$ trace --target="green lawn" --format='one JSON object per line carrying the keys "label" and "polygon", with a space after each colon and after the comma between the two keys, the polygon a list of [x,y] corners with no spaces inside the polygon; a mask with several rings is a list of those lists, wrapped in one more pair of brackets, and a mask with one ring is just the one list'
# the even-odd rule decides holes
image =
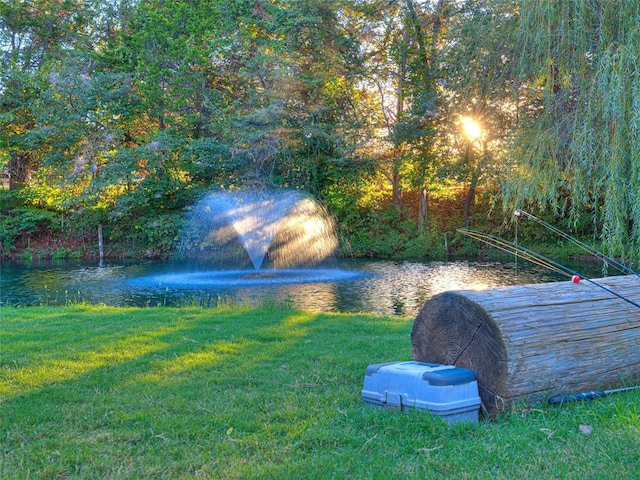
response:
{"label": "green lawn", "polygon": [[[65,307],[0,308],[0,364],[0,474],[3,479],[93,478],[108,479],[250,478],[419,478],[540,479],[551,478],[602,479],[640,478],[640,392],[636,391],[593,401],[553,407],[522,408],[492,421],[452,425],[421,411],[396,412],[366,407],[359,396],[367,364],[410,359],[410,318],[300,312],[283,308],[118,308],[78,305]],[[584,434],[580,426],[591,426],[591,434]]]}

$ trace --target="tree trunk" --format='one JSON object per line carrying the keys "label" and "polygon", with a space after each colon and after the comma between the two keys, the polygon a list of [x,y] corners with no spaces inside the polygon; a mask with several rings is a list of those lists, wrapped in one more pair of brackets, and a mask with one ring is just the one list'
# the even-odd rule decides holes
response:
{"label": "tree trunk", "polygon": [[419,195],[418,223],[418,234],[421,235],[425,234],[428,218],[428,189],[424,186],[420,188]]}
{"label": "tree trunk", "polygon": [[475,197],[476,185],[477,182],[474,181],[470,186],[467,192],[463,209],[463,223],[465,227],[470,227],[470,214],[471,206]]}
{"label": "tree trunk", "polygon": [[[563,282],[496,288],[478,291],[450,291],[435,296],[427,301],[415,319],[411,335],[412,359],[423,362],[454,365],[471,369],[476,373],[484,411],[492,416],[518,402],[534,403],[553,395],[580,392],[613,387],[640,379],[640,309],[587,281],[578,284]],[[600,279],[595,282],[635,302],[640,302],[640,281],[631,275]]]}
{"label": "tree trunk", "polygon": [[[400,59],[397,72],[396,101],[396,117],[395,121],[396,127],[402,120],[405,103],[404,99],[405,95],[404,92],[406,79],[407,65],[407,45],[409,33],[405,31],[404,36],[400,42]],[[393,153],[391,178],[392,184],[392,202],[397,206],[399,210],[403,210],[403,200],[400,169],[402,162],[402,144],[396,139]]]}
{"label": "tree trunk", "polygon": [[399,173],[398,169],[394,163],[394,167],[392,173],[392,202],[401,212],[404,206],[403,201],[403,194],[401,184],[401,177]]}
{"label": "tree trunk", "polygon": [[32,169],[32,159],[29,153],[10,152],[10,157],[8,166],[9,180],[9,189],[12,191],[19,189],[30,180]]}
{"label": "tree trunk", "polygon": [[[475,194],[482,171],[484,160],[485,151],[484,142],[481,155],[473,168],[465,201],[463,208],[463,223],[465,227],[470,227],[471,207],[475,198]],[[469,143],[467,147],[467,162],[472,162],[472,153],[471,144]]]}

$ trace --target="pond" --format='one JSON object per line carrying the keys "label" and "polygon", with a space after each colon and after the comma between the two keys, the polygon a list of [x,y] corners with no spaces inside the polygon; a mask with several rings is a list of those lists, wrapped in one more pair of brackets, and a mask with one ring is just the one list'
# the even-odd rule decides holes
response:
{"label": "pond", "polygon": [[[213,306],[221,303],[254,305],[263,303],[286,304],[300,309],[330,312],[360,312],[414,316],[430,296],[447,290],[462,289],[478,289],[498,286],[559,281],[568,281],[565,277],[522,261],[446,261],[419,262],[403,261],[344,260],[339,260],[336,268],[312,270],[215,271],[200,263],[188,262],[108,262],[101,266],[96,263],[65,261],[44,261],[26,264],[5,262],[0,264],[0,305],[63,305],[82,302],[120,306],[173,306],[188,305]],[[594,278],[602,276],[598,264],[570,264],[572,269]]]}

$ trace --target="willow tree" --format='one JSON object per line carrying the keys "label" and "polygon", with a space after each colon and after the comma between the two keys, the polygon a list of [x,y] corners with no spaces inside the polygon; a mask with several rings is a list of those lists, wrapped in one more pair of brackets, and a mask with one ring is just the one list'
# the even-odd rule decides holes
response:
{"label": "willow tree", "polygon": [[519,23],[514,33],[514,44],[518,53],[514,75],[519,84],[518,95],[519,126],[513,137],[512,168],[505,191],[507,200],[515,202],[527,199],[571,213],[575,217],[578,211],[587,209],[592,212],[594,222],[610,253],[625,258],[640,258],[640,26],[638,19],[640,0],[559,2],[552,0],[531,0],[518,2]]}

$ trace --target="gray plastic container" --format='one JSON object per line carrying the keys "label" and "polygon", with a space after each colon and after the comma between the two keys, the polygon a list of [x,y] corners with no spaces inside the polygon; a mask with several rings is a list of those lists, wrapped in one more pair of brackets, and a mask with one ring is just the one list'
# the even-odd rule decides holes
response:
{"label": "gray plastic container", "polygon": [[431,364],[412,361],[371,364],[366,370],[362,395],[364,401],[370,405],[388,407],[397,409],[412,408],[425,409],[451,423],[463,421],[478,422],[480,403],[476,374],[471,370],[448,365]]}

